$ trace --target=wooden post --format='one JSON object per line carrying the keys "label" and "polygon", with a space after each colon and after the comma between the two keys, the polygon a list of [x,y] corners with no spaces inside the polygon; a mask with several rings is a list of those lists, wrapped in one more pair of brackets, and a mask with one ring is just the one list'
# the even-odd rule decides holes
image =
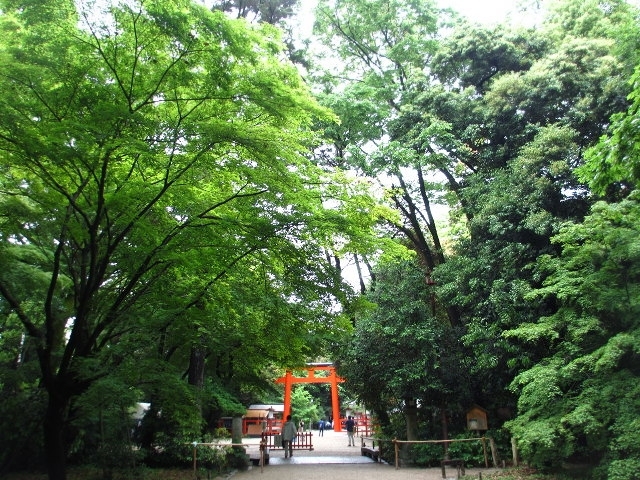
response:
{"label": "wooden post", "polygon": [[449,443],[445,441],[448,440],[448,420],[446,414],[446,409],[442,407],[441,412],[441,417],[442,437],[445,442],[443,442],[444,454],[444,459],[447,460],[450,458],[448,453]]}
{"label": "wooden post", "polygon": [[395,454],[395,468],[398,469],[399,467],[399,448],[398,443],[396,439],[393,439]]}
{"label": "wooden post", "polygon": [[197,478],[197,442],[193,442],[193,468],[194,478]]}
{"label": "wooden post", "polygon": [[513,436],[511,439],[512,452],[513,462],[514,467],[517,467],[519,463],[518,458],[517,444],[516,440]]}
{"label": "wooden post", "polygon": [[493,466],[497,468],[499,465],[499,456],[497,447],[493,438],[494,437],[489,437],[491,452],[492,454]]}
{"label": "wooden post", "polygon": [[488,458],[486,444],[486,439],[483,435],[482,439],[483,451],[485,463],[485,467],[488,468],[489,468]]}

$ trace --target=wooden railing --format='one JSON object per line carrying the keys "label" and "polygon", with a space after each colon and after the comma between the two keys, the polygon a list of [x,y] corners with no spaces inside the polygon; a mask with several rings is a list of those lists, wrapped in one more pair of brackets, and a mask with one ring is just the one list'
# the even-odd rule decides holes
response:
{"label": "wooden railing", "polygon": [[[395,468],[399,469],[399,448],[401,444],[411,444],[434,443],[444,443],[448,444],[458,442],[475,442],[479,441],[482,442],[485,465],[486,468],[489,468],[489,462],[486,443],[489,440],[494,467],[498,467],[497,450],[493,438],[481,437],[474,438],[459,439],[437,440],[428,440],[418,441],[416,440],[412,441],[392,439],[394,445],[395,455]],[[444,472],[444,467],[447,462],[451,463],[452,459],[445,458],[442,464],[443,474]],[[460,459],[454,459],[457,464]],[[464,466],[462,463],[462,470],[464,473]]]}
{"label": "wooden railing", "polygon": [[[303,433],[297,433],[296,439],[292,443],[292,450],[314,450],[312,438],[313,438],[313,432],[305,432]],[[271,435],[266,433],[262,435],[262,440],[265,444],[268,450],[282,450],[283,448],[280,434]]]}

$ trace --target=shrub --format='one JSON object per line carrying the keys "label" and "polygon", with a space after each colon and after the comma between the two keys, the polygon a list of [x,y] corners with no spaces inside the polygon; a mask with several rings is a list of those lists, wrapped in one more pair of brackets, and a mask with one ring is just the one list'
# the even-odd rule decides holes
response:
{"label": "shrub", "polygon": [[421,443],[412,445],[409,451],[409,455],[417,466],[426,467],[431,467],[440,466],[440,463],[443,458],[443,445],[438,443]]}
{"label": "shrub", "polygon": [[[452,442],[449,445],[448,454],[450,458],[458,458],[463,460],[466,467],[472,467],[483,466],[485,465],[483,444],[480,437],[479,437],[477,441]],[[469,438],[469,433],[465,433],[454,436],[454,438],[463,439]],[[486,439],[487,454],[489,455],[489,440]]]}

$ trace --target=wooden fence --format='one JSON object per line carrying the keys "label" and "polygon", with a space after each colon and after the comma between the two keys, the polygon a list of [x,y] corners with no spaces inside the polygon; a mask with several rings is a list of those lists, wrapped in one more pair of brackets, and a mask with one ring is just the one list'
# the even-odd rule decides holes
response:
{"label": "wooden fence", "polygon": [[[489,468],[489,463],[487,447],[487,442],[489,440],[492,456],[494,466],[498,466],[497,452],[492,438],[480,437],[475,438],[461,439],[435,440],[412,441],[392,439],[394,445],[395,455],[395,466],[397,470],[399,467],[399,445],[404,444],[438,443],[448,443],[461,442],[478,441],[482,442],[485,465],[486,468]],[[446,459],[442,462],[447,462],[451,460]]]}
{"label": "wooden fence", "polygon": [[[313,432],[305,432],[301,433],[297,433],[296,439],[292,443],[292,450],[307,450],[311,451],[314,450],[312,439],[313,437]],[[267,450],[283,450],[281,435],[264,433],[261,440],[265,443]]]}

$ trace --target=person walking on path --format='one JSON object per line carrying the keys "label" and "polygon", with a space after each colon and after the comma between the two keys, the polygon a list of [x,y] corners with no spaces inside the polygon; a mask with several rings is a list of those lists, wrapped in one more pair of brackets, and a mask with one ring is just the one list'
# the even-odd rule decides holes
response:
{"label": "person walking on path", "polygon": [[348,446],[355,446],[354,431],[355,433],[355,421],[354,421],[352,416],[349,416],[345,424],[347,432],[348,440]]}
{"label": "person walking on path", "polygon": [[319,431],[318,435],[321,436],[323,436],[324,428],[325,424],[324,419],[320,419],[319,424]]}
{"label": "person walking on path", "polygon": [[293,456],[292,449],[292,443],[296,436],[297,430],[295,424],[292,420],[291,415],[288,415],[282,431],[283,446],[285,453],[285,458],[291,457]]}

